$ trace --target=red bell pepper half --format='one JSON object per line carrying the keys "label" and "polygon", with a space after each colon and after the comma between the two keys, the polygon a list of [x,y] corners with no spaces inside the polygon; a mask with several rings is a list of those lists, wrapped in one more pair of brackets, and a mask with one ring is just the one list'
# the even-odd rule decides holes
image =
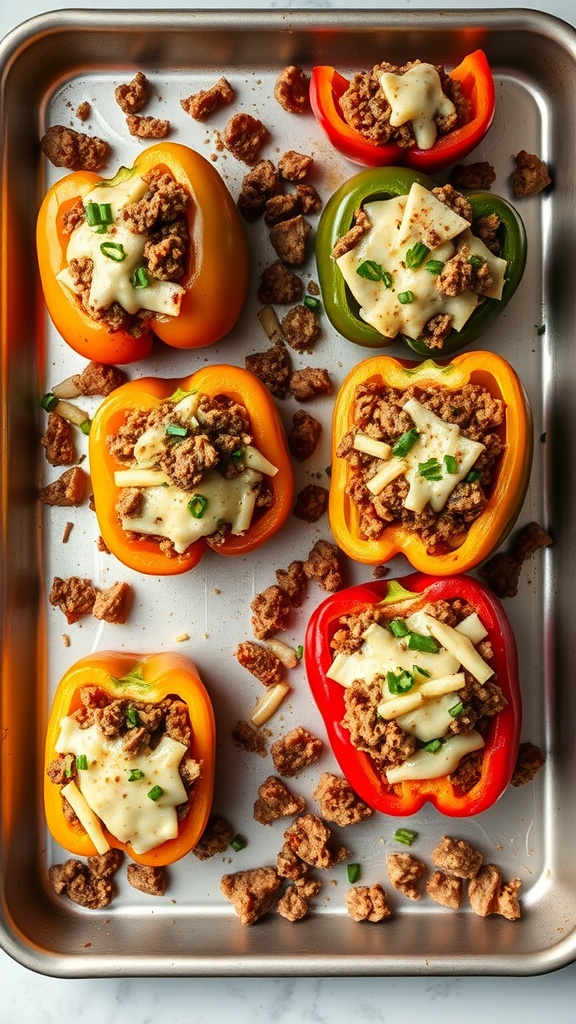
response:
{"label": "red bell pepper half", "polygon": [[481,142],[492,122],[495,110],[495,87],[488,60],[482,50],[477,50],[465,57],[461,63],[450,72],[450,76],[460,82],[463,93],[471,104],[471,115],[469,121],[461,127],[438,138],[430,150],[416,147],[401,147],[394,143],[375,145],[345,122],[338,101],[351,83],[332,66],[318,66],[313,69],[310,84],[310,104],[319,124],[334,147],[352,161],[366,167],[391,166],[406,166],[425,173],[432,173],[462,160]]}
{"label": "red bell pepper half", "polygon": [[[465,817],[477,814],[491,807],[508,786],[517,758],[522,714],[516,643],[511,626],[499,600],[480,582],[466,575],[438,578],[416,573],[395,581],[370,582],[337,592],[323,601],[312,615],[307,629],[305,645],[305,668],[311,691],[324,720],[332,750],[344,775],[359,797],[377,811],[393,816],[409,816],[419,811],[428,801],[443,814],[452,817]],[[423,594],[427,601],[463,599],[475,609],[488,634],[493,653],[491,660],[497,682],[507,701],[506,707],[493,717],[484,736],[485,743],[480,778],[470,790],[463,792],[452,783],[449,776],[433,779],[404,782],[391,786],[383,774],[377,771],[369,755],[353,746],[349,731],[341,724],[345,713],[344,687],[326,676],[333,660],[332,639],[344,616],[349,616],[381,601],[396,607],[400,616],[410,614],[410,604],[417,600],[420,604]]]}

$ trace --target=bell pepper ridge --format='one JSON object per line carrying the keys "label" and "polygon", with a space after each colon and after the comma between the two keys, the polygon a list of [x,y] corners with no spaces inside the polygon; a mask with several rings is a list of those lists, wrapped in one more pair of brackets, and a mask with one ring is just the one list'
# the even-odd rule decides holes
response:
{"label": "bell pepper ridge", "polygon": [[[47,727],[45,746],[45,768],[55,759],[61,720],[81,706],[80,689],[85,686],[95,686],[114,699],[130,699],[151,704],[161,702],[167,695],[174,695],[187,705],[192,731],[190,755],[203,767],[190,796],[190,810],[180,821],[177,836],[142,854],[136,854],[131,847],[106,831],[105,835],[111,847],[124,850],[138,863],[156,866],[168,865],[184,857],[196,845],[204,830],[211,810],[214,784],[216,739],[214,714],[210,697],[193,662],[179,653],[163,652],[144,656],[128,652],[102,651],[81,658],[65,672],[54,695]],[[73,855],[89,857],[96,852],[89,835],[64,815],[60,788],[44,774],[44,805],[48,827],[54,839]]]}
{"label": "bell pepper ridge", "polygon": [[313,68],[310,85],[310,104],[319,124],[333,146],[352,162],[367,167],[402,165],[430,174],[462,160],[482,141],[493,121],[495,110],[495,88],[492,73],[485,53],[480,48],[465,57],[450,73],[450,77],[460,82],[464,96],[471,102],[471,116],[467,123],[452,132],[439,137],[431,148],[426,150],[415,147],[401,147],[394,142],[382,145],[374,145],[357,130],[348,125],[342,115],[339,104],[340,98],[349,86],[349,81],[332,66],[318,66]]}
{"label": "bell pepper ridge", "polygon": [[[315,251],[320,288],[326,313],[333,327],[345,338],[361,346],[378,349],[388,347],[395,339],[385,337],[361,318],[358,306],[331,254],[336,242],[347,233],[353,224],[355,211],[366,202],[408,194],[415,182],[430,190],[436,186],[432,179],[421,173],[403,167],[380,167],[359,172],[340,186],[328,200],[321,215],[316,232]],[[492,325],[514,295],[522,279],[526,262],[526,232],[520,215],[505,199],[488,192],[462,191],[470,203],[475,219],[494,213],[500,218],[501,256],[508,264],[501,299],[487,298],[478,306],[460,331],[451,330],[438,354],[442,357],[451,355],[474,341]],[[419,355],[430,355],[431,351],[424,341],[401,335],[402,340]]]}
{"label": "bell pepper ridge", "polygon": [[[197,152],[179,143],[163,142],[143,149],[130,168],[121,168],[113,179],[104,179],[93,172],[75,171],[55,182],[45,195],[38,214],[36,233],[38,261],[43,292],[50,319],[65,342],[86,359],[109,364],[129,364],[148,357],[155,338],[174,348],[191,349],[209,346],[227,335],[239,319],[247,292],[249,272],[248,246],[238,211],[224,181],[212,164]],[[68,238],[63,229],[65,213],[97,186],[123,180],[133,174],[145,174],[155,168],[164,169],[189,190],[191,198],[185,214],[190,238],[190,258],[186,276],[179,282],[184,288],[179,315],[171,317],[152,316],[137,338],[124,329],[111,330],[88,315],[72,292],[57,280],[57,274],[65,268]]]}
{"label": "bell pepper ridge", "polygon": [[[403,554],[413,568],[425,573],[444,576],[468,572],[490,556],[510,532],[520,511],[526,492],[531,471],[533,447],[531,410],[527,396],[518,375],[508,362],[493,352],[470,351],[456,356],[449,362],[441,364],[429,360],[419,363],[383,356],[374,356],[356,365],[346,377],[336,397],[332,423],[332,454],[329,499],[329,521],[337,545],[350,557],[359,562],[373,565],[385,563],[398,554]],[[406,530],[401,524],[393,523],[386,527],[380,537],[368,539],[361,535],[354,505],[346,490],[348,472],[346,461],[335,453],[339,442],[351,427],[351,410],[357,385],[374,381],[401,390],[415,383],[455,389],[469,383],[482,385],[495,397],[502,399],[506,407],[503,434],[504,447],[486,506],[480,516],[471,524],[465,539],[458,548],[439,554],[431,554],[417,533]]]}
{"label": "bell pepper ridge", "polygon": [[[465,817],[478,814],[488,809],[502,796],[510,781],[517,757],[522,717],[521,689],[519,684],[517,648],[512,628],[500,602],[483,584],[469,576],[436,577],[415,573],[394,581],[378,581],[361,584],[338,592],[325,599],[312,614],[307,629],[305,641],[305,671],[312,694],[324,721],[331,747],[343,773],[358,796],[380,813],[398,817],[415,815],[428,801],[444,815],[452,817]],[[386,599],[391,582],[398,582],[405,589],[403,594],[393,593],[393,604],[398,600],[399,615],[411,600],[424,594],[429,601],[462,598],[476,610],[487,632],[493,653],[492,664],[507,704],[491,721],[486,734],[480,778],[469,792],[460,791],[447,776],[435,779],[405,782],[390,787],[376,770],[368,754],[353,747],[348,730],[342,724],[345,708],[342,686],[326,676],[332,662],[331,640],[343,616],[359,611]]]}

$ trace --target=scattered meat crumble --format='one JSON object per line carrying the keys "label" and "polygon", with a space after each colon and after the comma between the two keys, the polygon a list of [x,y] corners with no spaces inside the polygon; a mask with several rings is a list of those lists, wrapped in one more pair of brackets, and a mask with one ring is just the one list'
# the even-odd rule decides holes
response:
{"label": "scattered meat crumble", "polygon": [[293,302],[297,302],[301,299],[303,292],[303,284],[301,278],[288,267],[283,264],[281,260],[277,260],[262,272],[258,293],[259,300],[264,304],[274,304],[285,305]]}
{"label": "scattered meat crumble", "polygon": [[132,80],[126,84],[121,84],[116,87],[114,91],[115,100],[125,114],[138,114],[144,107],[149,100],[150,92],[150,83],[146,76],[143,72],[138,71]]}
{"label": "scattered meat crumble", "polygon": [[280,221],[272,226],[269,234],[271,243],[281,261],[289,267],[299,267],[304,263],[307,256],[307,244],[311,231],[310,223],[300,214],[289,219]]}
{"label": "scattered meat crumble", "polygon": [[344,777],[328,772],[323,771],[312,797],[318,802],[321,817],[342,827],[346,827],[357,823],[373,816],[374,810],[361,800]]}
{"label": "scattered meat crumble", "polygon": [[513,597],[517,595],[519,582],[524,563],[539,550],[551,546],[553,542],[549,534],[536,522],[529,522],[516,535],[510,552],[498,552],[494,555],[482,566],[480,571],[483,578],[499,598]]}
{"label": "scattered meat crumble", "polygon": [[127,880],[132,887],[148,895],[159,896],[164,895],[167,887],[167,876],[166,869],[161,866],[154,866],[134,863],[127,866]]}
{"label": "scattered meat crumble", "polygon": [[482,854],[471,846],[467,841],[455,839],[445,835],[433,850],[431,856],[434,866],[456,877],[469,880],[477,874],[482,864],[483,859]]}
{"label": "scattered meat crumble", "polygon": [[232,731],[232,737],[236,745],[247,752],[256,753],[260,756],[264,757],[267,753],[267,746],[265,737],[257,728],[243,720],[237,722]]}
{"label": "scattered meat crumble", "polygon": [[305,113],[309,107],[309,78],[299,65],[288,65],[279,75],[275,83],[273,93],[274,97],[284,110],[291,113]]}
{"label": "scattered meat crumble", "polygon": [[415,900],[421,899],[421,895],[418,886],[426,870],[425,864],[412,854],[407,852],[405,853],[392,853],[387,855],[387,869],[389,878],[393,886],[406,897]]}
{"label": "scattered meat crumble", "polygon": [[289,355],[285,345],[281,342],[277,342],[265,351],[250,354],[245,357],[245,367],[262,381],[274,397],[284,398],[287,393],[292,372]]}
{"label": "scattered meat crumble", "polygon": [[150,115],[128,114],[126,118],[126,122],[130,135],[144,139],[164,139],[169,135],[171,126],[169,120],[158,118]]}
{"label": "scattered meat crumble", "polygon": [[91,111],[91,104],[87,101],[82,101],[78,106],[75,112],[76,116],[79,120],[83,122],[87,121],[90,115]]}
{"label": "scattered meat crumble", "polygon": [[308,579],[304,570],[304,562],[300,560],[294,560],[285,568],[277,569],[275,573],[278,585],[285,593],[292,608],[300,607],[306,598],[308,586]]}
{"label": "scattered meat crumble", "polygon": [[297,461],[304,462],[314,453],[322,432],[321,423],[305,410],[299,409],[294,413],[292,426],[288,436],[288,444],[290,452]]}
{"label": "scattered meat crumble", "polygon": [[123,863],[124,855],[122,851],[112,849],[103,854],[89,857],[86,863],[70,857],[65,863],[53,865],[48,869],[49,880],[56,894],[66,896],[74,903],[88,909],[101,909],[109,905],[114,895],[113,877]]}
{"label": "scattered meat crumble", "polygon": [[307,523],[313,523],[318,521],[326,511],[328,503],[328,498],[329,494],[328,490],[320,485],[312,484],[307,484],[299,493],[293,511],[295,517]]}
{"label": "scattered meat crumble", "polygon": [[339,562],[339,554],[336,545],[328,541],[321,539],[315,543],[303,565],[304,571],[308,579],[314,580],[322,590],[332,593],[341,588],[343,582]]}
{"label": "scattered meat crumble", "polygon": [[235,831],[231,824],[218,814],[212,814],[209,819],[205,829],[200,839],[192,851],[195,857],[202,861],[206,860],[226,851],[235,835]]}
{"label": "scattered meat crumble", "polygon": [[257,594],[251,603],[250,607],[253,613],[252,618],[252,627],[254,635],[257,639],[268,639],[286,628],[292,606],[286,591],[276,584],[272,584],[263,591]]}
{"label": "scattered meat crumble", "polygon": [[317,762],[321,757],[323,750],[323,741],[312,734],[302,726],[297,726],[272,744],[270,750],[275,770],[280,776],[289,778],[294,777],[304,770]]}
{"label": "scattered meat crumble", "polygon": [[49,595],[49,601],[51,605],[60,609],[66,617],[68,624],[72,624],[91,613],[97,618],[115,624],[123,624],[126,620],[131,589],[129,583],[119,582],[104,590],[98,590],[89,579],[73,576],[66,579],[54,577]]}
{"label": "scattered meat crumble", "polygon": [[518,891],[521,885],[520,879],[516,878],[507,883],[503,883],[498,866],[491,864],[484,864],[469,882],[468,887],[468,895],[471,907],[477,915],[484,917],[494,914],[498,914],[509,920],[516,920],[520,918],[521,914],[518,898]]}
{"label": "scattered meat crumble", "polygon": [[551,179],[547,166],[539,157],[522,149],[516,154],[515,159],[516,166],[511,175],[513,193],[516,198],[532,196],[538,194],[551,184]]}
{"label": "scattered meat crumble", "polygon": [[426,891],[430,898],[440,905],[452,909],[457,909],[461,906],[463,895],[463,886],[462,879],[449,875],[442,871],[436,870],[429,877],[426,881]]}
{"label": "scattered meat crumble", "polygon": [[341,862],[348,857],[348,851],[334,842],[330,828],[319,818],[312,814],[305,814],[298,818],[286,829],[284,836],[287,846],[301,860],[312,867],[328,869]]}
{"label": "scattered meat crumble", "polygon": [[288,345],[295,351],[301,353],[311,353],[320,333],[320,320],[316,313],[303,305],[296,305],[281,319],[281,325],[284,338]]}
{"label": "scattered meat crumble", "polygon": [[348,914],[356,922],[366,921],[376,923],[381,922],[391,917],[392,912],[390,908],[387,896],[382,886],[377,883],[369,886],[356,886],[349,889],[346,894],[346,903]]}
{"label": "scattered meat crumble", "polygon": [[55,125],[50,127],[41,139],[41,147],[43,152],[53,165],[57,167],[63,167],[73,171],[85,170],[98,172],[105,167],[110,153],[110,147],[107,142],[97,137],[78,132],[62,125]]}
{"label": "scattered meat crumble", "polygon": [[321,396],[330,396],[335,392],[327,368],[306,367],[293,372],[290,378],[290,390],[294,398],[300,402],[307,402]]}
{"label": "scattered meat crumble", "polygon": [[238,645],[235,652],[235,656],[241,665],[267,687],[275,685],[284,679],[284,667],[278,657],[266,647],[251,640],[245,640]]}
{"label": "scattered meat crumble", "polygon": [[487,161],[478,161],[466,165],[458,164],[452,170],[450,176],[451,184],[457,189],[489,189],[496,179],[496,175],[494,167]]}
{"label": "scattered meat crumble", "polygon": [[128,614],[128,605],[131,594],[131,588],[127,582],[120,581],[105,590],[96,591],[92,612],[97,619],[103,620],[109,623],[122,624],[126,622]]}
{"label": "scattered meat crumble", "polygon": [[263,825],[267,825],[282,817],[289,817],[302,812],[305,807],[305,798],[293,794],[283,780],[271,774],[258,788],[258,797],[254,804],[253,814],[256,821]]}
{"label": "scattered meat crumble", "polygon": [[545,762],[545,758],[541,749],[536,745],[527,741],[520,743],[516,764],[511,779],[511,785],[518,787],[526,784],[532,780]]}
{"label": "scattered meat crumble", "polygon": [[73,467],[64,471],[58,479],[41,488],[39,492],[39,498],[45,505],[65,507],[78,506],[82,504],[87,490],[88,476],[81,467]]}
{"label": "scattered meat crumble", "polygon": [[232,904],[242,924],[250,925],[255,923],[258,919],[270,910],[276,901],[282,886],[282,880],[275,868],[267,866],[240,871],[222,876],[220,887],[223,894]]}
{"label": "scattered meat crumble", "polygon": [[78,391],[78,395],[89,396],[102,396],[106,397],[126,381],[126,374],[120,367],[89,361],[81,373],[73,375],[72,382]]}
{"label": "scattered meat crumble", "polygon": [[74,440],[74,427],[57,412],[51,412],[48,416],[46,429],[41,439],[41,444],[44,448],[47,461],[53,466],[70,466],[78,460]]}
{"label": "scattered meat crumble", "polygon": [[279,158],[278,165],[279,172],[284,180],[295,183],[303,181],[307,176],[313,164],[313,157],[307,154],[303,154],[293,150],[288,150]]}
{"label": "scattered meat crumble", "polygon": [[207,89],[202,90],[180,101],[182,108],[194,119],[198,121],[205,121],[218,109],[231,103],[235,97],[235,90],[223,75],[216,83]]}
{"label": "scattered meat crumble", "polygon": [[250,165],[256,161],[259,150],[268,139],[269,131],[261,120],[245,112],[240,112],[233,115],[228,122],[224,130],[223,141],[225,146],[237,160]]}

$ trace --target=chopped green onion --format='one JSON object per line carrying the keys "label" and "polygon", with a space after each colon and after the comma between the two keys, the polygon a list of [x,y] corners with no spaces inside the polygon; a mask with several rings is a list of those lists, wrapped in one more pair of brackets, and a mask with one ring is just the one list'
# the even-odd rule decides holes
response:
{"label": "chopped green onion", "polygon": [[402,638],[408,635],[410,631],[404,619],[397,618],[392,620],[389,624],[389,628],[395,638]]}
{"label": "chopped green onion", "polygon": [[412,844],[418,834],[414,831],[406,828],[398,828],[394,833],[393,837],[396,841],[408,846]]}
{"label": "chopped green onion", "polygon": [[166,425],[165,431],[166,435],[170,437],[182,439],[188,437],[188,428],[182,425],[175,423]]}
{"label": "chopped green onion", "polygon": [[100,250],[103,255],[115,262],[123,262],[126,258],[126,253],[122,244],[109,241],[101,243]]}
{"label": "chopped green onion", "polygon": [[410,450],[417,441],[420,435],[416,428],[413,428],[401,435],[392,447],[392,454],[397,457],[404,457]]}
{"label": "chopped green onion", "polygon": [[[431,673],[418,664],[413,664],[413,671],[414,675],[418,673],[428,679],[431,675]],[[416,633],[411,635],[417,635]]]}
{"label": "chopped green onion", "polygon": [[64,774],[66,778],[72,778],[73,774],[71,767],[66,766],[64,770]]}
{"label": "chopped green onion", "polygon": [[59,402],[59,398],[52,393],[48,393],[43,396],[40,402],[41,406],[45,411],[49,412],[53,410]]}
{"label": "chopped green onion", "polygon": [[468,258],[468,263],[473,266],[477,268],[481,267],[486,262],[483,257],[477,254],[471,254]]}
{"label": "chopped green onion", "polygon": [[301,660],[304,652],[303,645],[299,645],[296,649],[296,656],[298,660]]}
{"label": "chopped green onion", "polygon": [[449,713],[451,717],[456,718],[463,714],[465,710],[464,702],[460,701],[448,709],[448,713]]}
{"label": "chopped green onion", "polygon": [[135,289],[139,289],[148,287],[150,283],[150,278],[148,272],[145,267],[141,266],[135,268],[131,276],[131,284]]}
{"label": "chopped green onion", "polygon": [[239,834],[238,834],[230,841],[230,845],[237,853],[243,849],[247,846],[247,842],[245,838]]}
{"label": "chopped green onion", "polygon": [[432,457],[425,462],[418,464],[418,473],[425,479],[431,481],[438,481],[442,479],[441,466],[437,458]]}
{"label": "chopped green onion", "polygon": [[459,468],[457,459],[451,455],[445,455],[443,460],[445,469],[448,474],[454,474],[458,473]]}
{"label": "chopped green onion", "polygon": [[540,325],[536,326],[537,335],[540,336],[544,335],[546,331],[546,327],[545,323]]}
{"label": "chopped green onion", "polygon": [[429,273],[436,275],[440,274],[444,267],[444,262],[439,260],[433,260],[426,261],[425,268]]}
{"label": "chopped green onion", "polygon": [[481,471],[472,469],[467,475],[464,482],[477,482],[481,477]]}
{"label": "chopped green onion", "polygon": [[390,693],[397,695],[403,694],[411,690],[414,684],[414,680],[412,675],[407,669],[397,673],[390,671],[386,673],[386,680]]}
{"label": "chopped green onion", "polygon": [[364,279],[376,282],[383,279],[384,270],[380,264],[372,260],[366,260],[358,266],[356,272],[358,275]]}
{"label": "chopped green onion", "polygon": [[315,297],[310,295],[306,295],[303,301],[303,305],[309,310],[317,313],[321,312],[322,308],[321,303],[319,299]]}
{"label": "chopped green onion", "polygon": [[87,436],[90,433],[91,423],[90,419],[87,419],[80,424],[80,429],[83,434]]}
{"label": "chopped green onion", "polygon": [[89,200],[85,208],[86,222],[91,227],[105,229],[105,225],[113,223],[113,217],[110,203],[99,203]]}
{"label": "chopped green onion", "polygon": [[416,269],[420,266],[431,250],[422,242],[418,242],[406,252],[405,259],[406,266],[410,269]]}
{"label": "chopped green onion", "polygon": [[410,650],[428,653],[437,653],[439,649],[437,641],[432,636],[428,636],[414,632],[411,632],[409,637],[408,646]]}
{"label": "chopped green onion", "polygon": [[361,872],[360,865],[357,863],[351,863],[347,865],[347,875],[349,884],[354,884],[359,880]]}
{"label": "chopped green onion", "polygon": [[382,274],[382,281],[386,288],[386,289],[390,289],[392,287],[393,281],[392,275],[388,271],[384,270]]}
{"label": "chopped green onion", "polygon": [[75,764],[76,769],[80,771],[88,769],[88,757],[84,754],[80,754],[76,756]]}
{"label": "chopped green onion", "polygon": [[243,458],[245,453],[243,448],[239,448],[232,452],[230,456],[233,460],[237,461],[241,461]]}
{"label": "chopped green onion", "polygon": [[147,794],[148,798],[149,798],[153,801],[157,801],[163,794],[163,789],[160,785],[155,785]]}
{"label": "chopped green onion", "polygon": [[126,710],[125,720],[128,728],[132,728],[137,727],[140,723],[140,719],[137,711],[134,707],[130,706]]}
{"label": "chopped green onion", "polygon": [[405,290],[407,291],[400,292],[397,297],[399,302],[402,304],[409,304],[413,302],[415,298],[414,293],[410,290]]}
{"label": "chopped green onion", "polygon": [[188,509],[193,518],[200,519],[204,516],[208,504],[208,500],[204,495],[197,494],[192,497],[188,503]]}
{"label": "chopped green onion", "polygon": [[435,739],[424,745],[424,750],[430,753],[437,753],[442,745],[442,741],[439,739]]}
{"label": "chopped green onion", "polygon": [[144,776],[144,772],[139,769],[131,769],[129,773],[128,780],[130,782],[141,780]]}

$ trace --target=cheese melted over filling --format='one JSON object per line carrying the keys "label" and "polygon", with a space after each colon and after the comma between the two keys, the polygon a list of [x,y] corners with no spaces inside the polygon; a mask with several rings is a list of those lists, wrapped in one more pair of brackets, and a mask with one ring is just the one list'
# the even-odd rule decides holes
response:
{"label": "cheese melted over filling", "polygon": [[390,123],[393,127],[399,127],[411,123],[417,147],[421,149],[429,149],[436,143],[437,131],[435,120],[436,116],[446,117],[455,114],[455,108],[452,102],[443,92],[440,77],[435,67],[426,63],[418,63],[400,75],[389,72],[382,73],[380,80],[381,88],[391,108]]}
{"label": "cheese melted over filling", "polygon": [[[453,330],[460,331],[484,297],[501,300],[508,262],[492,254],[483,241],[472,233],[469,222],[457,214],[419,183],[413,183],[408,195],[365,203],[363,209],[370,219],[371,227],[355,246],[337,258],[336,262],[352,294],[360,306],[360,317],[385,337],[393,338],[400,334],[417,340],[429,320],[443,312],[451,316]],[[464,291],[454,297],[441,294],[436,285],[436,274],[425,268],[427,263],[434,261],[444,264],[466,245],[471,257],[478,257],[487,262],[493,285],[481,297],[470,291]],[[417,244],[423,244],[430,251],[419,266],[411,267],[407,261],[407,253]],[[362,266],[371,263],[389,276],[375,280],[362,276]]]}

